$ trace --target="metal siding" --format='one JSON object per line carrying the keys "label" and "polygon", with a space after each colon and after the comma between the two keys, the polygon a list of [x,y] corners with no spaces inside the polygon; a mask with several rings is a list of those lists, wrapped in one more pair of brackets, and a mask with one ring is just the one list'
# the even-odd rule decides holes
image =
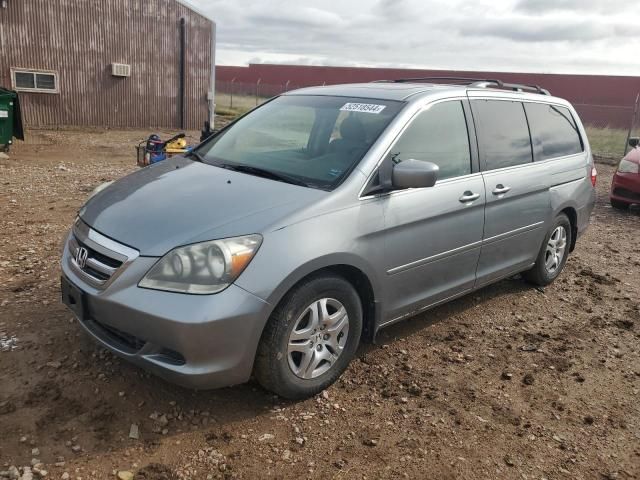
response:
{"label": "metal siding", "polygon": [[[57,71],[60,94],[20,92],[26,124],[46,126],[83,125],[114,127],[178,127],[179,20],[185,18],[187,35],[185,92],[186,106],[185,126],[190,129],[199,128],[207,116],[207,95],[211,79],[212,21],[173,0],[36,0],[9,0],[6,8],[0,8],[0,85],[11,86],[10,67],[17,67]],[[112,62],[131,64],[131,76],[127,78],[113,77],[110,72]]]}

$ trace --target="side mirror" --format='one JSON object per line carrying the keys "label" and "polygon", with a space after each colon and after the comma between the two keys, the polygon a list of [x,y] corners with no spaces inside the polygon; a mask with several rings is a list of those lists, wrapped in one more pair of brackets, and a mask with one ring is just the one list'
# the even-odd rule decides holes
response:
{"label": "side mirror", "polygon": [[437,180],[439,169],[437,165],[431,162],[426,162],[413,159],[409,159],[394,165],[392,176],[392,184],[395,189],[424,188],[434,186]]}
{"label": "side mirror", "polygon": [[640,138],[636,137],[634,137],[629,139],[629,146],[633,148],[635,148],[639,146],[640,144]]}

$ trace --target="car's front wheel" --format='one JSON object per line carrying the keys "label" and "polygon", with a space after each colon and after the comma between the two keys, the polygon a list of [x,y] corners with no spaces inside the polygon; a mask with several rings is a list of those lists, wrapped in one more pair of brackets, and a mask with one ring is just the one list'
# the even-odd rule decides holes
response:
{"label": "car's front wheel", "polygon": [[350,283],[340,276],[326,274],[313,277],[289,292],[271,316],[263,333],[258,349],[254,370],[255,377],[263,387],[289,399],[300,399],[312,396],[327,388],[344,372],[354,355],[359,344],[363,322],[362,306],[358,294]]}

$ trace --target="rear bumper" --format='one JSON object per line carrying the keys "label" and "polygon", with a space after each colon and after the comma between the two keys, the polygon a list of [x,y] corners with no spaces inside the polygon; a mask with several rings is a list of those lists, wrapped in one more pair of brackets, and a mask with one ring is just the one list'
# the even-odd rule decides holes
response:
{"label": "rear bumper", "polygon": [[622,173],[616,172],[613,177],[610,194],[610,198],[614,200],[631,204],[636,203],[640,204],[640,174],[632,173]]}
{"label": "rear bumper", "polygon": [[590,223],[591,216],[596,204],[596,190],[589,185],[590,191],[588,195],[586,203],[581,207],[577,209],[577,231],[576,240],[580,238],[586,231]]}
{"label": "rear bumper", "polygon": [[136,285],[157,259],[149,257],[139,257],[124,270],[113,283],[103,290],[97,289],[82,280],[70,265],[70,252],[66,244],[62,259],[63,287],[66,279],[72,286],[63,289],[63,295],[75,295],[81,297],[82,309],[72,309],[84,330],[96,341],[119,356],[156,374],[171,382],[191,388],[202,389],[216,388],[246,382],[251,374],[256,350],[263,329],[271,310],[266,302],[234,284],[216,295],[190,295],[144,289]]}

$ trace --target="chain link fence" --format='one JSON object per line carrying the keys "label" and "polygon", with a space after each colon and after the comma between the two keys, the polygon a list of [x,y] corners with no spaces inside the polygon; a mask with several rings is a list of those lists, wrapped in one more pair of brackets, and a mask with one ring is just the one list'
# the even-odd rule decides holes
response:
{"label": "chain link fence", "polygon": [[[617,162],[624,156],[627,150],[628,136],[640,136],[640,94],[635,103],[625,106],[600,105],[592,103],[587,99],[581,99],[573,103],[587,131],[587,135],[594,155],[602,161]],[[217,81],[216,86],[216,114],[231,118],[242,114],[257,106],[272,97],[291,90],[301,87],[290,82],[280,84],[266,84],[259,81],[252,83],[246,83],[234,81]]]}
{"label": "chain link fence", "polygon": [[573,103],[586,129],[588,138],[594,155],[601,160],[617,163],[626,153],[628,149],[628,137],[640,134],[640,122],[638,118],[637,105],[621,106],[599,105],[584,103]]}
{"label": "chain link fence", "polygon": [[221,115],[234,116],[242,114],[255,107],[272,97],[301,87],[290,84],[289,82],[277,85],[271,84],[265,84],[259,81],[255,83],[227,82],[218,81],[216,84],[216,113]]}

